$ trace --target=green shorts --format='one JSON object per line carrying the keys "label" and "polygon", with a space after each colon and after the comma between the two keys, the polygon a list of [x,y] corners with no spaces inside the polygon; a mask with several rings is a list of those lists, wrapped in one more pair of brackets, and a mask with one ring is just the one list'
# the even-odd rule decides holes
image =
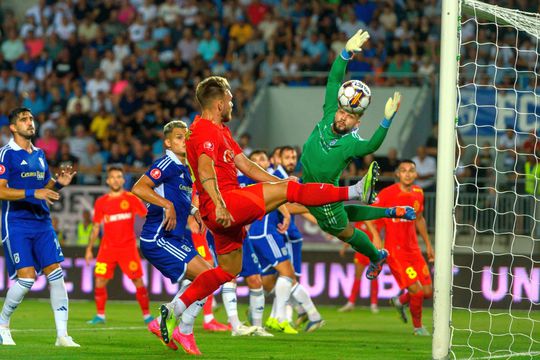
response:
{"label": "green shorts", "polygon": [[315,207],[308,207],[308,209],[312,215],[316,218],[321,229],[326,232],[334,236],[336,236],[340,233],[347,228],[349,221],[343,202],[339,202],[335,203],[329,204],[323,206]]}

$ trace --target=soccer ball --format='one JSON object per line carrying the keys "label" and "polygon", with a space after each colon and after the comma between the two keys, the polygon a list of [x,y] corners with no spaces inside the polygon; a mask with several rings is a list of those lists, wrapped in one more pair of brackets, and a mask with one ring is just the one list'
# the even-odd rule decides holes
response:
{"label": "soccer ball", "polygon": [[371,92],[369,87],[364,82],[357,80],[349,80],[342,84],[338,92],[338,105],[344,110],[349,113],[360,115],[366,110],[370,103],[371,99]]}

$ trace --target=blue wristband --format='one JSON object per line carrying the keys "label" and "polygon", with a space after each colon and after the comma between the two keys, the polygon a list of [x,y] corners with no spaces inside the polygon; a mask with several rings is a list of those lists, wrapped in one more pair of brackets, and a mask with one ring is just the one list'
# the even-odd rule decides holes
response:
{"label": "blue wristband", "polygon": [[354,54],[353,52],[350,52],[345,49],[343,49],[341,53],[341,57],[345,60],[347,61],[351,59],[353,59],[352,58]]}
{"label": "blue wristband", "polygon": [[60,190],[65,186],[61,185],[58,181],[55,181],[54,186],[54,187],[56,190]]}
{"label": "blue wristband", "polygon": [[25,198],[27,199],[34,198],[35,193],[35,189],[26,189],[25,192]]}
{"label": "blue wristband", "polygon": [[380,122],[380,126],[387,129],[390,127],[392,120],[393,119],[388,120],[390,119],[382,118],[384,119]]}

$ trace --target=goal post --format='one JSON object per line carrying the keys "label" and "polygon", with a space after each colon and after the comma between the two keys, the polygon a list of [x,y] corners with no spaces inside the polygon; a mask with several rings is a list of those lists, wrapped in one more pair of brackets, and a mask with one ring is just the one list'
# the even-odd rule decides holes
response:
{"label": "goal post", "polygon": [[441,18],[441,53],[439,95],[439,112],[436,207],[435,233],[436,237],[435,248],[436,255],[434,281],[434,311],[433,315],[434,327],[432,346],[433,359],[447,359],[450,347],[450,327],[452,268],[452,248],[454,227],[453,221],[454,188],[455,128],[457,93],[459,7],[457,0],[443,0]]}
{"label": "goal post", "polygon": [[[441,18],[441,53],[439,95],[439,127],[436,206],[434,298],[432,359],[540,359],[540,138],[540,20],[540,14],[528,12],[539,9],[510,9],[476,0],[443,0]],[[514,3],[524,7],[527,1]]]}

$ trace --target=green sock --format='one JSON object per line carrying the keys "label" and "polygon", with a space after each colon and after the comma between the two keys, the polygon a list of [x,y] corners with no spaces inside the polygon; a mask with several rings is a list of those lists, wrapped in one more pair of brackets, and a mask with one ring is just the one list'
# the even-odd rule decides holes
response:
{"label": "green sock", "polygon": [[386,217],[385,212],[387,208],[378,207],[361,205],[345,205],[344,207],[348,217],[349,221],[353,222],[378,219]]}
{"label": "green sock", "polygon": [[350,244],[353,249],[357,252],[361,253],[369,258],[371,262],[377,262],[380,258],[379,252],[369,239],[369,237],[363,232],[355,228],[353,235],[348,239],[344,241],[349,244]]}

